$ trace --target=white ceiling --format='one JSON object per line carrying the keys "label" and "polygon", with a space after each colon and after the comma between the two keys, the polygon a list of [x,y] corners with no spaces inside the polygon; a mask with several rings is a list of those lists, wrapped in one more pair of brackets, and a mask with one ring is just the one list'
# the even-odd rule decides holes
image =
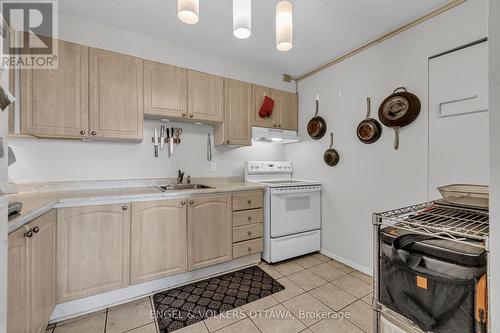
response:
{"label": "white ceiling", "polygon": [[177,17],[177,0],[59,0],[59,9],[63,12],[108,25],[139,33],[167,41],[181,46],[238,60],[272,67],[294,76],[308,71],[332,59],[441,5],[445,4],[448,0],[291,0],[294,6],[294,46],[291,51],[282,53],[275,49],[275,6],[278,0],[252,0],[252,34],[249,39],[241,40],[234,38],[232,34],[232,0],[200,0],[200,22],[195,25],[183,24]]}

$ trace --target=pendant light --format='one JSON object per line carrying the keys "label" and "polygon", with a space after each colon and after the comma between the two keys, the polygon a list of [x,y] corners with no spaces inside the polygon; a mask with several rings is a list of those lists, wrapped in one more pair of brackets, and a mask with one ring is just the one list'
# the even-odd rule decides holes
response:
{"label": "pendant light", "polygon": [[187,24],[196,24],[199,20],[199,0],[178,0],[178,18],[183,22]]}
{"label": "pendant light", "polygon": [[293,25],[292,4],[288,1],[280,1],[276,7],[276,46],[279,51],[289,51],[293,46]]}
{"label": "pendant light", "polygon": [[233,32],[234,36],[240,39],[244,39],[250,37],[251,33],[251,0],[233,0]]}

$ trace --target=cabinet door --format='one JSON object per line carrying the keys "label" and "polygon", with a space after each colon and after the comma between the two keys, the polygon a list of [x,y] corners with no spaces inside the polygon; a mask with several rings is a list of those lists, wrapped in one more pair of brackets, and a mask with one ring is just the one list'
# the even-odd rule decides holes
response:
{"label": "cabinet door", "polygon": [[298,117],[297,102],[297,94],[283,91],[280,91],[277,98],[278,102],[278,110],[279,118],[279,122],[277,122],[277,127],[280,128],[290,130],[297,130]]}
{"label": "cabinet door", "polygon": [[130,240],[130,216],[128,205],[103,205],[95,206],[67,208],[59,209],[57,214],[57,299],[58,303],[64,302],[128,286],[129,282]]}
{"label": "cabinet door", "polygon": [[27,269],[26,241],[27,239],[24,235],[27,228],[23,227],[8,236],[8,269],[7,302],[7,333],[22,333],[28,331],[28,314],[26,310],[27,298],[27,278],[28,274]]}
{"label": "cabinet door", "polygon": [[187,70],[182,68],[150,61],[144,61],[144,81],[145,103],[145,115],[155,117],[170,117],[181,118],[187,116],[186,84],[187,76]]}
{"label": "cabinet door", "polygon": [[184,198],[177,200],[152,201],[148,202],[136,202],[132,204],[131,237],[131,284],[139,283],[168,276],[186,271],[187,250],[186,211],[186,202]]}
{"label": "cabinet door", "polygon": [[43,69],[21,70],[21,133],[44,137],[64,137],[71,138],[84,137],[88,135],[88,47],[63,41],[58,41],[58,69]]}
{"label": "cabinet door", "polygon": [[29,276],[28,279],[28,300],[27,309],[30,326],[28,332],[33,333],[44,332],[48,321],[55,306],[56,302],[56,212],[53,210],[32,222],[27,226],[34,232],[32,237],[27,240],[27,264]]}
{"label": "cabinet door", "polygon": [[214,122],[221,122],[224,120],[223,113],[223,102],[224,98],[223,79],[222,77],[212,75],[196,71],[188,70],[188,118],[196,120]]}
{"label": "cabinet door", "polygon": [[91,137],[100,138],[109,138],[142,140],[143,134],[143,64],[142,59],[98,49],[91,48],[89,52],[90,56],[89,62],[90,98],[90,118],[89,125]]}
{"label": "cabinet door", "polygon": [[[251,109],[252,117],[252,126],[265,127],[272,128],[275,123],[277,113],[276,110],[276,96],[272,93],[272,89],[265,87],[256,85],[252,85],[252,111]],[[265,97],[265,95],[275,100],[275,105],[273,109],[272,115],[269,117],[263,118],[259,116],[259,112]]]}
{"label": "cabinet door", "polygon": [[251,85],[247,83],[229,79],[225,79],[225,92],[224,96],[225,100],[225,115],[224,130],[225,144],[242,145],[251,145],[251,139],[252,135],[251,130]]}
{"label": "cabinet door", "polygon": [[195,198],[189,199],[188,212],[188,270],[192,270],[231,260],[232,256],[232,222],[231,218],[232,212],[230,195],[218,196]]}

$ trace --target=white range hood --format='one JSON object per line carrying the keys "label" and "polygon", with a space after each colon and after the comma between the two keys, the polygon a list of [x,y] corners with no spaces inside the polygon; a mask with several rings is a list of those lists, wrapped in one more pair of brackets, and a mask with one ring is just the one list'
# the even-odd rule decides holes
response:
{"label": "white range hood", "polygon": [[278,143],[284,144],[293,143],[301,141],[301,139],[298,135],[296,131],[286,130],[271,128],[256,127],[252,127],[252,137],[253,141],[257,142]]}

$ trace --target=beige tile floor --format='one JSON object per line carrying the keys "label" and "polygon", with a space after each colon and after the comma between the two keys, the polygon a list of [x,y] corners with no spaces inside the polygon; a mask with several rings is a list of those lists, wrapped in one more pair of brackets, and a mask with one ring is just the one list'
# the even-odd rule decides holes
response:
{"label": "beige tile floor", "polygon": [[[372,289],[370,277],[345,265],[320,254],[312,254],[273,265],[262,262],[260,267],[285,286],[285,290],[235,309],[236,314],[227,318],[212,318],[176,331],[176,333],[281,333],[364,333],[372,333],[372,314],[371,307]],[[151,315],[153,304],[151,296],[129,303],[77,318],[50,325],[45,333],[121,333],[125,332],[136,333],[158,333],[158,325]],[[349,319],[338,319],[343,316]]]}

